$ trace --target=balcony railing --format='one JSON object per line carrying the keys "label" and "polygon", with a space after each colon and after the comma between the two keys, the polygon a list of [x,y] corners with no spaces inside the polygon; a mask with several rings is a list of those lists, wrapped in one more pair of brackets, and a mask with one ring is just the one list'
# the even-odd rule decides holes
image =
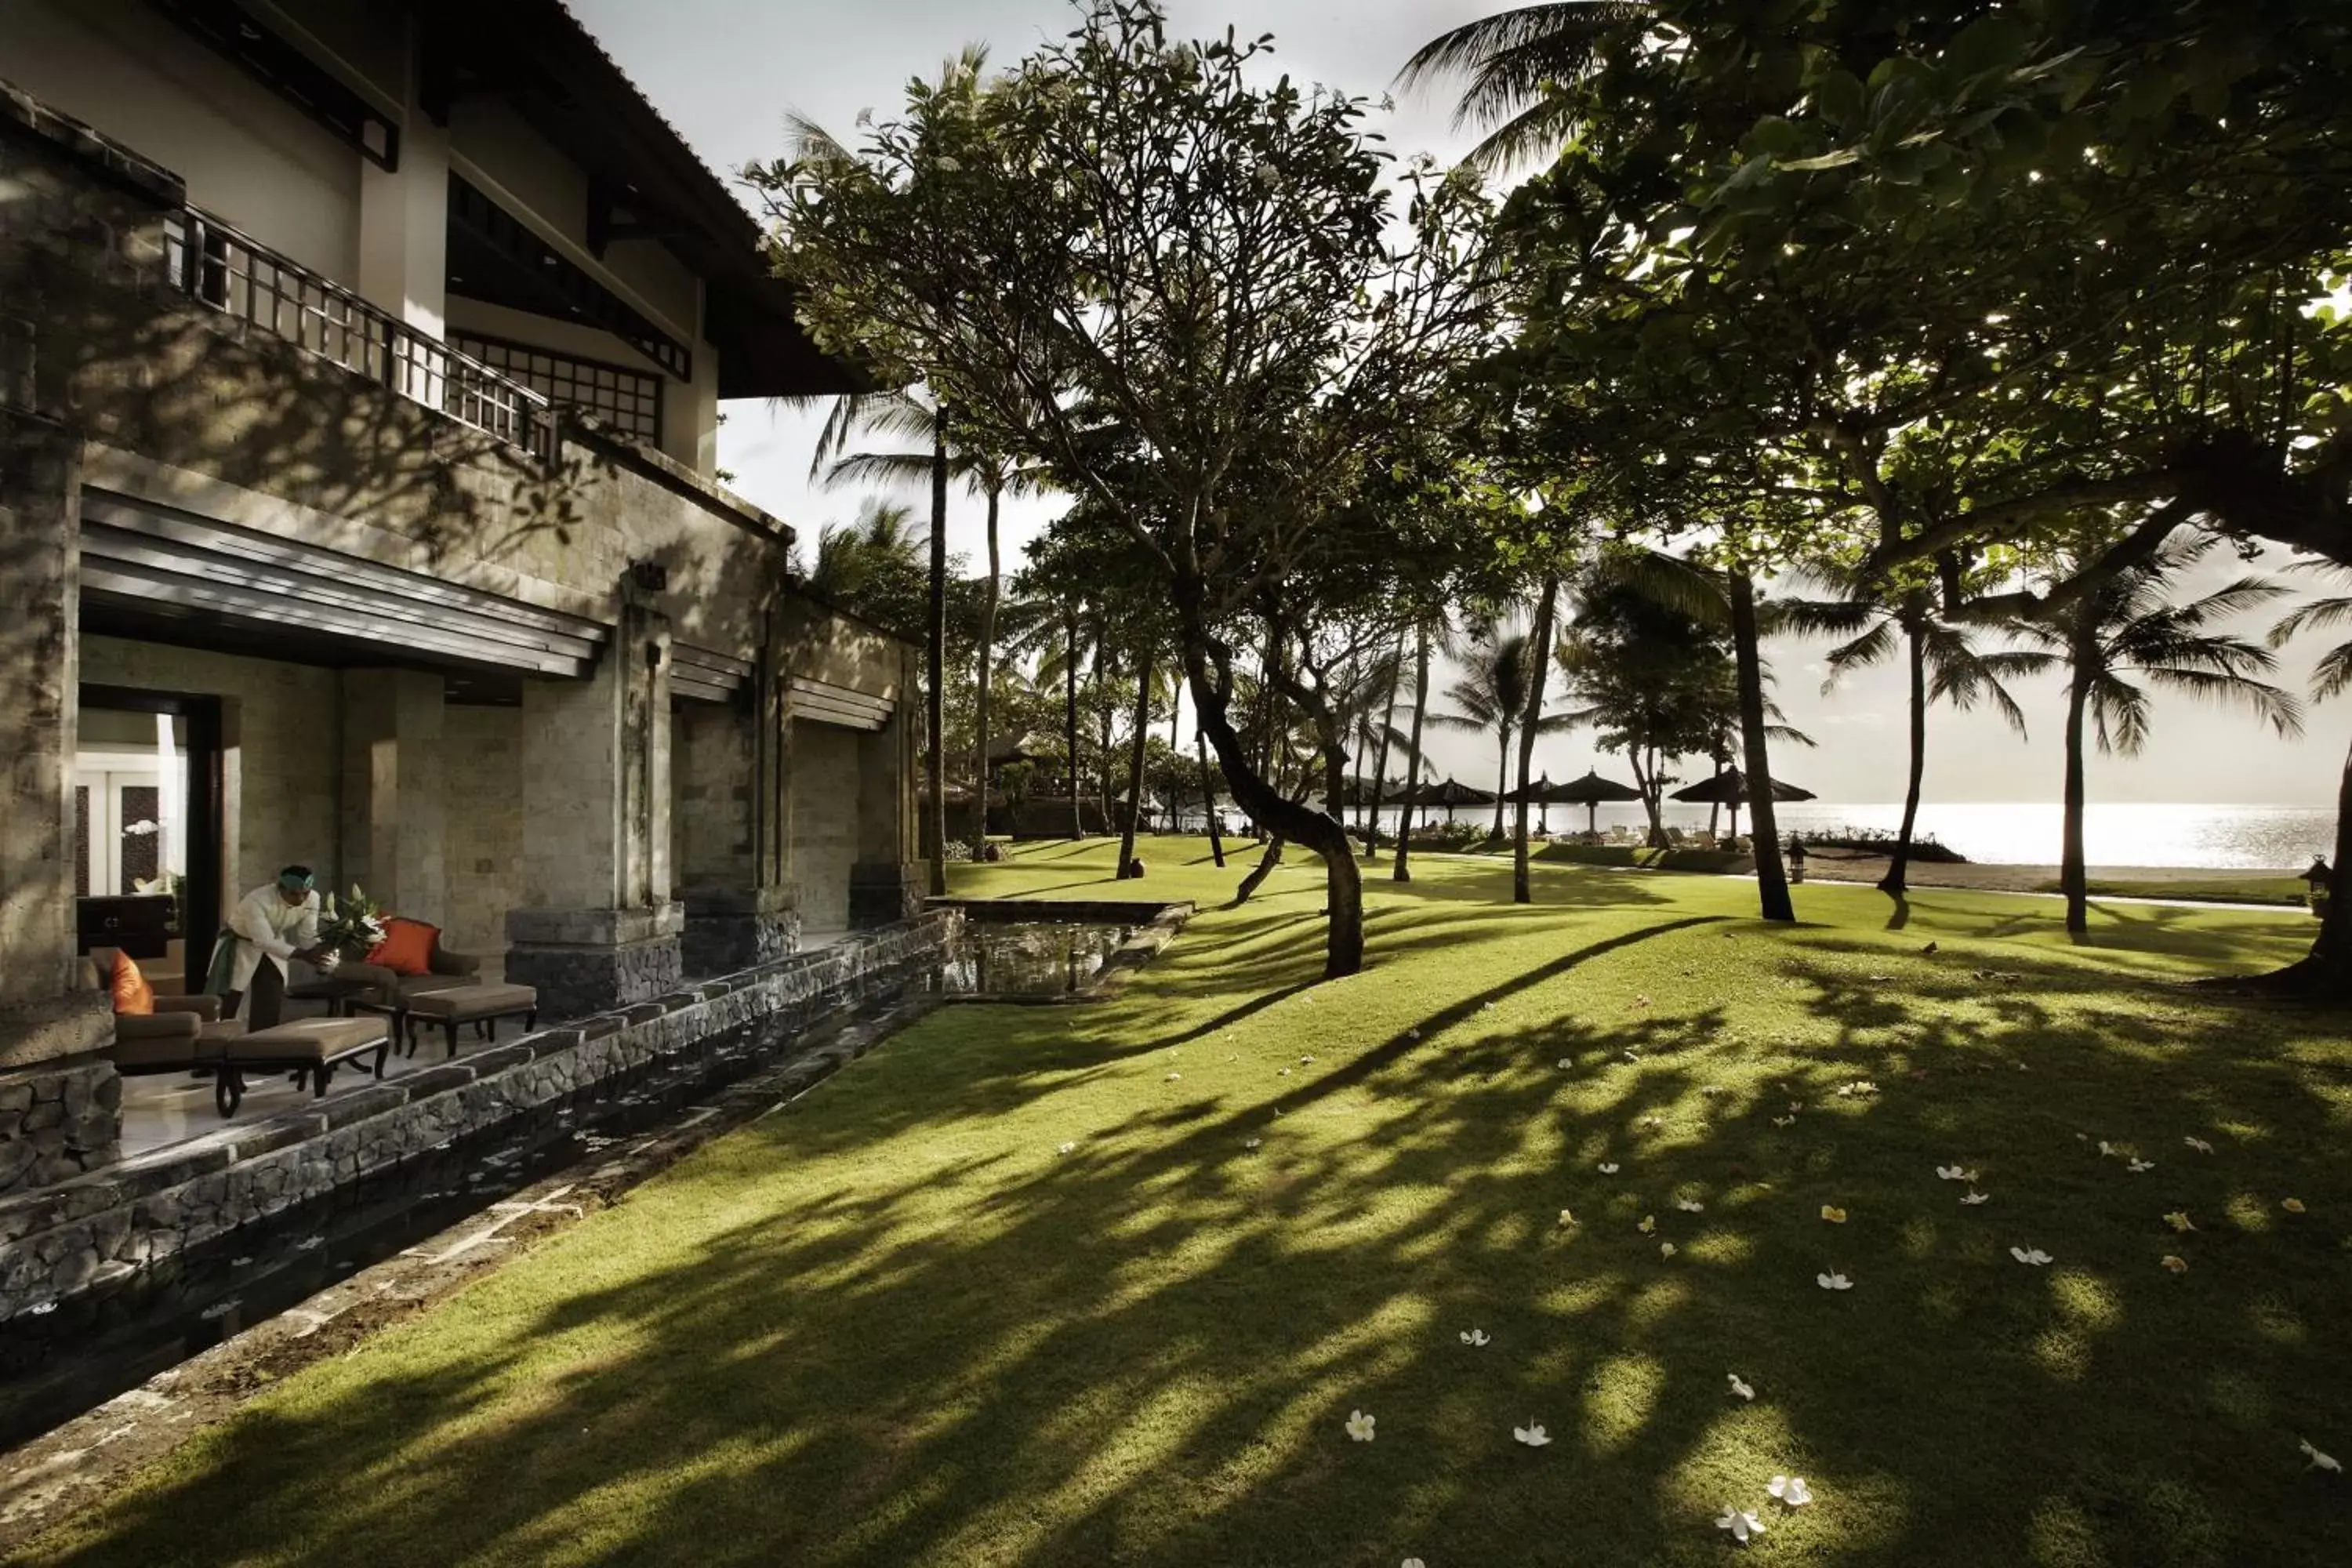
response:
{"label": "balcony railing", "polygon": [[547,462],[556,455],[556,425],[549,399],[393,317],[348,290],[195,208],[166,216],[166,258],[173,282],[197,302],[273,334]]}

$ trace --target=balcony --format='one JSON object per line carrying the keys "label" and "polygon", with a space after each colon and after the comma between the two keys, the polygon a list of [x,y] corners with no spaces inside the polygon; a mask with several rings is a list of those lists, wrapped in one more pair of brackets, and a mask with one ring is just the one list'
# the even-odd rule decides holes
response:
{"label": "balcony", "polygon": [[170,282],[191,300],[247,326],[260,329],[550,464],[557,455],[557,425],[551,399],[396,319],[353,293],[198,209],[187,206],[164,216],[165,267]]}

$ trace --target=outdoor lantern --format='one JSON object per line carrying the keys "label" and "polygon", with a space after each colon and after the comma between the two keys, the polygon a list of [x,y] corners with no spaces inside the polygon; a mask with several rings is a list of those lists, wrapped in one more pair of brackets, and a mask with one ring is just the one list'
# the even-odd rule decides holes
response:
{"label": "outdoor lantern", "polygon": [[2313,863],[2301,877],[2308,887],[2307,902],[2315,918],[2324,918],[2327,910],[2334,874],[2323,856],[2315,856]]}

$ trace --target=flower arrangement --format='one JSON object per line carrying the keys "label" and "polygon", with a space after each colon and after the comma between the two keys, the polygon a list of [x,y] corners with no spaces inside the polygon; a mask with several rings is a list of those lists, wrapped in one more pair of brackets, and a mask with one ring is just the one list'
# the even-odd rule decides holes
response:
{"label": "flower arrangement", "polygon": [[384,940],[386,911],[354,883],[346,898],[339,900],[331,890],[322,896],[322,920],[319,942],[336,957],[362,958]]}

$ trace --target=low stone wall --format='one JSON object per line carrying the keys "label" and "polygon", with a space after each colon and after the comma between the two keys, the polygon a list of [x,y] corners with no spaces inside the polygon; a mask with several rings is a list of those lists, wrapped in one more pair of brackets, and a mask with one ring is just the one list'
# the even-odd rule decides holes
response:
{"label": "low stone wall", "polygon": [[220,1136],[134,1158],[0,1204],[0,1323],[299,1205],[456,1137],[476,1132],[732,1029],[766,1022],[789,1030],[897,988],[941,958],[961,916],[941,910],[620,1010],[594,1016],[249,1123],[231,1123]]}
{"label": "low stone wall", "polygon": [[68,1180],[106,1163],[115,1152],[120,1121],[121,1083],[110,1062],[101,1060],[48,1066],[0,1075],[0,1194]]}

